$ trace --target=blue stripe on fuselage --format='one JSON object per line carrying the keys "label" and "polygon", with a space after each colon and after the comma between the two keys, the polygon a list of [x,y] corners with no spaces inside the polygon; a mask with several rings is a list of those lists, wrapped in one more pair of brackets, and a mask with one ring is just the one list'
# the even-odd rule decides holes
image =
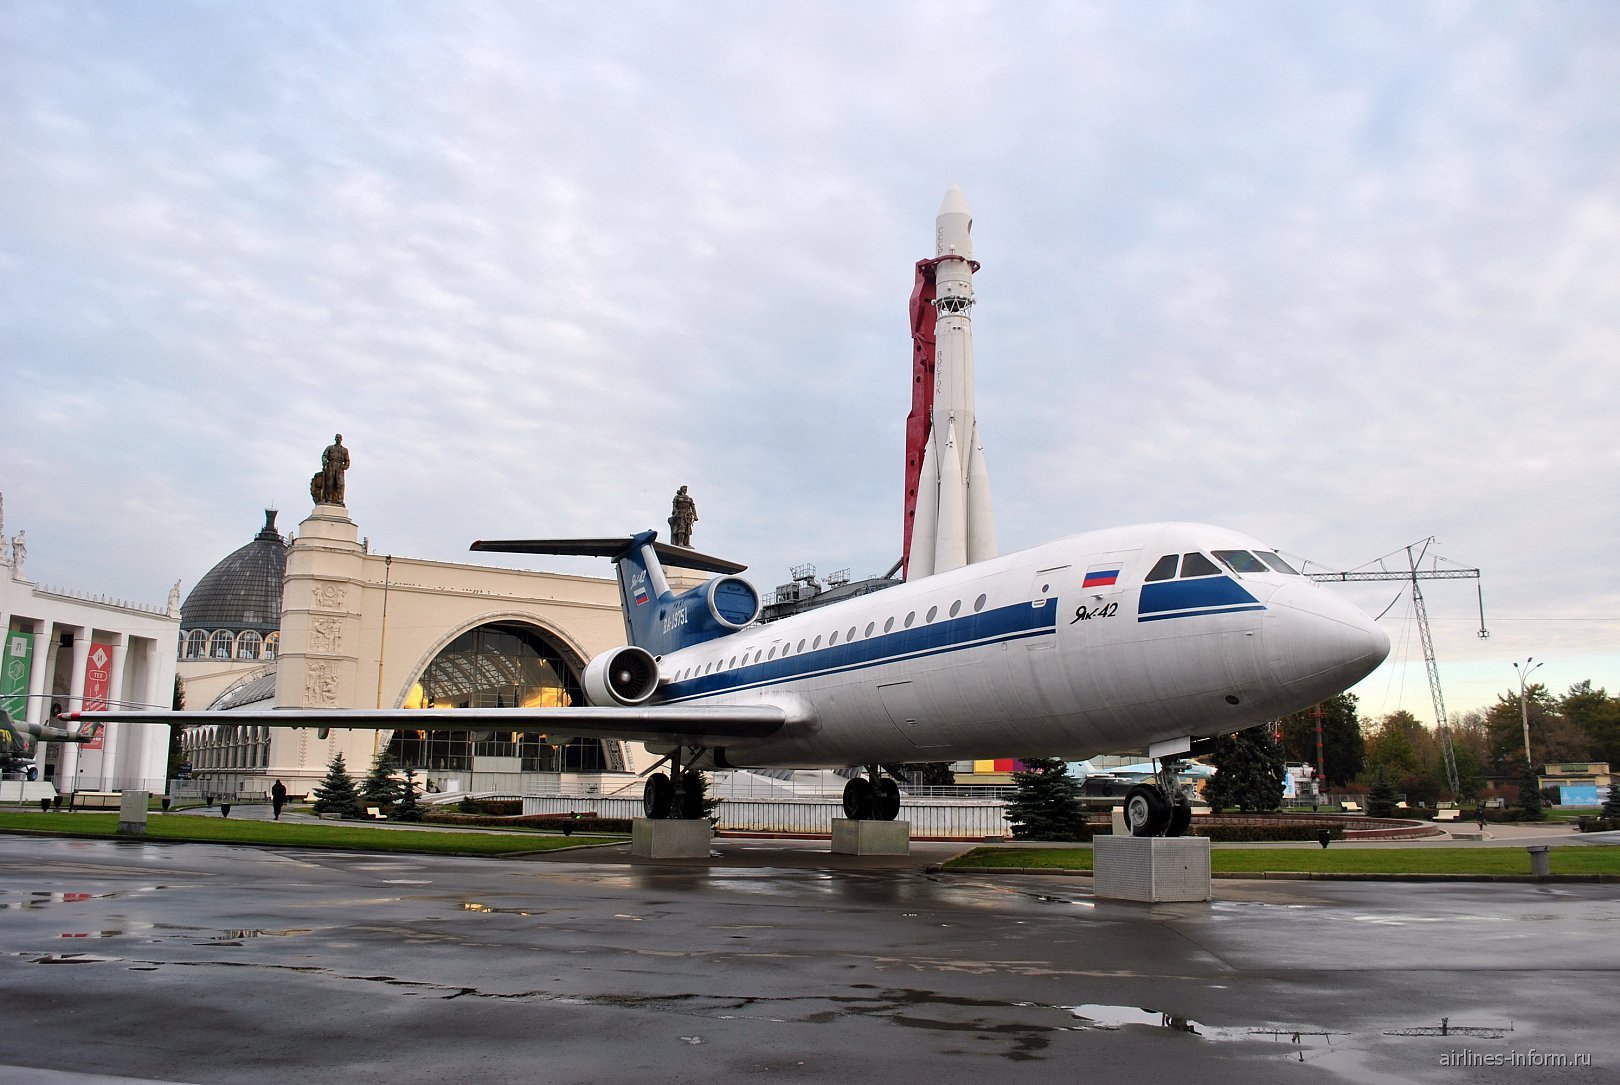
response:
{"label": "blue stripe on fuselage", "polygon": [[[663,704],[785,683],[963,650],[968,648],[1054,634],[1058,608],[1055,601],[1049,601],[1039,609],[1025,602],[977,614],[972,614],[797,653],[793,653],[675,682],[664,687]],[[710,649],[725,647],[728,637],[708,643]],[[754,642],[769,651],[769,642]]]}
{"label": "blue stripe on fuselage", "polygon": [[1144,622],[1203,615],[1265,609],[1256,598],[1229,576],[1217,576],[1185,580],[1164,581],[1144,584],[1141,589],[1137,621]]}

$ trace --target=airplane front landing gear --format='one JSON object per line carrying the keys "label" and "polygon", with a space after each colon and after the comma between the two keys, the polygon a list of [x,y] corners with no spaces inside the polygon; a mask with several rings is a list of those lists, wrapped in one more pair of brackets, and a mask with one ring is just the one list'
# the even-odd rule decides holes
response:
{"label": "airplane front landing gear", "polygon": [[1185,834],[1191,823],[1191,802],[1177,783],[1176,771],[1180,763],[1178,759],[1156,759],[1155,782],[1135,785],[1127,793],[1125,801],[1125,818],[1132,836],[1161,836],[1178,837]]}
{"label": "airplane front landing gear", "polygon": [[1134,785],[1126,794],[1124,806],[1125,821],[1133,837],[1150,837],[1163,835],[1170,822],[1171,806],[1157,784],[1144,784]]}

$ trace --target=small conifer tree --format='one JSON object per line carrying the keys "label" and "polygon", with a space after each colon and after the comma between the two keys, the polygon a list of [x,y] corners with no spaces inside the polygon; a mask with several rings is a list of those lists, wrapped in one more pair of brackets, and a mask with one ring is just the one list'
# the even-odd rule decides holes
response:
{"label": "small conifer tree", "polygon": [[398,801],[401,793],[401,784],[392,775],[394,766],[387,753],[378,753],[371,771],[361,785],[360,791],[367,803],[379,806],[392,805]]}
{"label": "small conifer tree", "polygon": [[1081,789],[1077,780],[1068,774],[1066,761],[1056,758],[1038,758],[1023,760],[1023,769],[1012,774],[1016,791],[1006,806],[1006,816],[1017,839],[1060,840],[1088,840],[1090,836],[1081,799]]}
{"label": "small conifer tree", "polygon": [[359,813],[359,798],[354,782],[347,772],[343,756],[341,752],[335,754],[322,781],[314,790],[315,800],[313,807],[316,814],[336,813],[344,817],[357,817]]}
{"label": "small conifer tree", "polygon": [[1386,767],[1380,763],[1375,769],[1367,797],[1367,813],[1374,817],[1391,817],[1395,815],[1399,797]]}
{"label": "small conifer tree", "polygon": [[420,804],[414,769],[408,767],[405,772],[405,779],[400,786],[400,794],[391,816],[394,820],[411,822],[422,821],[426,809]]}
{"label": "small conifer tree", "polygon": [[1602,816],[1607,819],[1620,821],[1620,782],[1615,782],[1610,785],[1607,797],[1601,809]]}
{"label": "small conifer tree", "polygon": [[1519,796],[1519,802],[1523,812],[1523,820],[1532,821],[1539,821],[1544,819],[1543,801],[1538,780],[1533,771],[1526,770],[1521,782]]}

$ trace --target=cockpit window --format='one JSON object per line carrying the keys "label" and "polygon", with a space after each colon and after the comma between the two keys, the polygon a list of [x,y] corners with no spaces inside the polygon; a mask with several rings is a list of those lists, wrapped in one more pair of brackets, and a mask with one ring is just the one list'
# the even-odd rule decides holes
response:
{"label": "cockpit window", "polygon": [[1171,554],[1160,558],[1145,577],[1145,582],[1152,582],[1170,580],[1176,577],[1179,555]]}
{"label": "cockpit window", "polygon": [[1220,575],[1220,570],[1211,560],[1201,553],[1195,552],[1185,554],[1182,561],[1181,574],[1182,578]]}
{"label": "cockpit window", "polygon": [[1270,571],[1264,563],[1246,550],[1215,550],[1215,556],[1239,574],[1250,573],[1265,573]]}
{"label": "cockpit window", "polygon": [[1258,556],[1275,571],[1290,575],[1302,575],[1275,552],[1257,551]]}

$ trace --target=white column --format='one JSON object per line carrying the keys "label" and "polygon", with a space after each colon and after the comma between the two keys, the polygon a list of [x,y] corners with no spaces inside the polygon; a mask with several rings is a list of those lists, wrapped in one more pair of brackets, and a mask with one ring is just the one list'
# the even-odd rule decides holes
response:
{"label": "white column", "polygon": [[54,626],[47,620],[35,624],[43,628],[35,630],[35,642],[29,684],[30,697],[26,717],[30,723],[38,724],[47,721],[51,705],[51,694],[50,683],[57,651],[57,636]]}
{"label": "white column", "polygon": [[[120,749],[124,744],[124,724],[106,726],[99,775],[98,790],[106,791],[121,788],[123,777],[129,774],[122,771],[119,762]],[[119,705],[123,698],[124,668],[127,658],[128,634],[117,633],[113,635],[112,654],[108,670],[107,707]]]}
{"label": "white column", "polygon": [[[156,785],[151,789],[156,793],[166,793],[169,724],[141,724],[137,729],[141,734],[141,773],[148,781]],[[142,698],[144,703],[155,708],[168,707],[172,697],[165,701],[159,702],[159,688],[161,679],[162,647],[158,640],[142,640],[142,653],[146,661]]]}
{"label": "white column", "polygon": [[[64,630],[73,636],[73,642],[69,681],[69,692],[64,709],[67,713],[82,709],[86,667],[91,643],[88,629],[81,627],[69,627]],[[76,791],[80,789],[78,774],[80,755],[79,744],[66,743],[62,752],[58,786],[59,791]]]}
{"label": "white column", "polygon": [[[28,689],[30,696],[26,703],[26,721],[37,724],[47,721],[51,704],[49,684],[52,671],[49,665],[55,661],[54,629],[48,621],[35,622],[34,645]],[[43,780],[46,766],[48,744],[41,742],[36,745],[35,758],[41,780]]]}

